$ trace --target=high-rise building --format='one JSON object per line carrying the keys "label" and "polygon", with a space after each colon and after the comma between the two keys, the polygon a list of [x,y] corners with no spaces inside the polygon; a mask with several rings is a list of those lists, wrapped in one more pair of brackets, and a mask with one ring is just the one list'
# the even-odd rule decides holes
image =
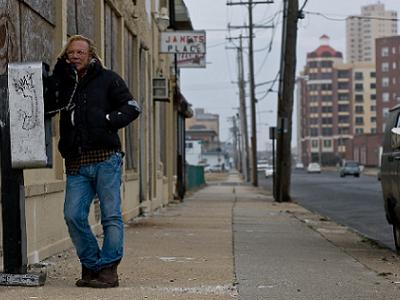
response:
{"label": "high-rise building", "polygon": [[324,165],[334,165],[346,157],[348,143],[355,135],[376,133],[376,84],[374,64],[366,63],[344,64],[342,53],[329,46],[329,39],[325,34],[321,39],[321,45],[315,50],[307,54],[307,62],[304,70],[298,79],[299,89],[298,93],[299,99],[298,104],[300,135],[301,160],[305,164],[312,162],[318,162]]}
{"label": "high-rise building", "polygon": [[377,102],[376,100],[377,129],[378,133],[384,132],[386,119],[390,109],[394,106],[400,103],[400,36],[394,36],[390,37],[380,38],[376,40],[376,92]]}
{"label": "high-rise building", "polygon": [[397,11],[386,11],[383,3],[378,2],[378,3],[361,7],[361,15],[349,16],[346,21],[346,45],[347,51],[346,58],[348,63],[363,62],[374,62],[375,58],[375,38],[397,35]]}
{"label": "high-rise building", "polygon": [[[300,123],[301,131],[301,148],[302,162],[306,165],[312,162],[318,162],[324,165],[329,164],[334,165],[345,152],[345,141],[349,138],[352,131],[351,125],[352,115],[352,110],[350,105],[351,97],[351,71],[343,65],[343,54],[329,46],[329,36],[323,35],[320,39],[321,45],[313,51],[307,54],[307,62],[301,77],[299,78],[301,99],[298,101],[301,119]],[[343,66],[338,70],[333,67],[339,63]]]}

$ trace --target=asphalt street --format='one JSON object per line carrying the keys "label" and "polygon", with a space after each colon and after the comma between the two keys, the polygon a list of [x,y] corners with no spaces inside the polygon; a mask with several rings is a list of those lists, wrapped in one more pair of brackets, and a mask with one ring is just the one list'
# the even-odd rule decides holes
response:
{"label": "asphalt street", "polygon": [[[324,171],[320,174],[309,174],[305,171],[301,170],[294,170],[292,174],[291,193],[293,200],[308,209],[319,213],[324,216],[329,218],[338,223],[345,225],[367,237],[389,248],[394,249],[394,244],[392,234],[392,228],[387,222],[385,217],[383,201],[380,183],[375,176],[370,176],[362,175],[358,178],[349,176],[343,178],[339,177],[339,173],[332,171]],[[260,185],[269,190],[272,190],[272,178],[266,178],[260,171],[259,175],[260,181]]]}

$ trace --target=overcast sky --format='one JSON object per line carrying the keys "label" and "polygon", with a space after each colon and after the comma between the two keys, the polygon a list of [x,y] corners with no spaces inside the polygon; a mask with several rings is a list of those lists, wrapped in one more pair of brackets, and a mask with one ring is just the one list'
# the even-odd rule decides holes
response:
{"label": "overcast sky", "polygon": [[[235,25],[243,25],[248,22],[248,13],[247,6],[242,5],[226,6],[226,0],[184,0],[188,8],[193,25],[196,30],[207,29],[207,69],[182,69],[181,74],[182,92],[194,108],[204,108],[207,112],[220,114],[220,141],[232,141],[232,136],[229,129],[233,124],[228,119],[234,115],[239,104],[237,84],[231,84],[237,81],[237,71],[236,52],[225,48],[236,46],[225,39],[230,36],[237,37],[240,33],[247,35],[245,30],[227,30],[228,24]],[[379,2],[370,0],[308,0],[304,11],[312,13],[320,13],[326,16],[305,13],[305,19],[299,21],[297,56],[297,75],[305,64],[306,53],[312,51],[319,46],[319,37],[326,33],[330,38],[330,45],[345,55],[345,17],[349,15],[360,14],[361,6]],[[255,24],[274,24],[277,29],[255,29],[255,82],[260,83],[274,79],[279,69],[282,17],[282,0],[275,0],[273,4],[259,4],[255,6],[253,19]],[[256,89],[256,98],[260,100],[257,105],[257,130],[258,150],[264,150],[268,141],[268,127],[276,125],[277,94],[273,92],[266,96],[266,90],[271,86],[265,85]],[[400,15],[400,0],[381,0],[387,10],[396,10]],[[247,77],[247,51],[245,61],[246,79]],[[248,98],[247,100],[248,115],[250,114]],[[299,0],[299,6],[303,4],[305,0]],[[272,39],[272,49],[268,50]],[[279,87],[275,84],[274,91]],[[234,3],[242,0],[233,0]],[[249,41],[245,40],[246,46]],[[294,135],[297,130],[293,129]],[[329,20],[328,18],[339,20]]]}

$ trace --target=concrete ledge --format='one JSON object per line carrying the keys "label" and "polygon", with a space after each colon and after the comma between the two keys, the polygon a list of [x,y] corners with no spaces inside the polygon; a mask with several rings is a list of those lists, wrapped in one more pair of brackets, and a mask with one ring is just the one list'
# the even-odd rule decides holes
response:
{"label": "concrete ledge", "polygon": [[65,188],[65,182],[63,181],[53,181],[55,182],[37,184],[33,184],[31,185],[25,186],[25,196],[27,197],[31,197],[43,195],[53,193],[63,192]]}

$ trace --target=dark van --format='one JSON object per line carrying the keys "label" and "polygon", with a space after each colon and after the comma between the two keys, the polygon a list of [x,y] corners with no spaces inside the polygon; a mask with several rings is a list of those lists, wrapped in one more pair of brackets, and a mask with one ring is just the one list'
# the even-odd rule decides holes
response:
{"label": "dark van", "polygon": [[380,176],[384,200],[385,211],[387,220],[393,227],[393,232],[395,244],[397,251],[400,252],[400,104],[391,109],[386,124],[383,142],[383,150],[381,160],[381,165]]}

